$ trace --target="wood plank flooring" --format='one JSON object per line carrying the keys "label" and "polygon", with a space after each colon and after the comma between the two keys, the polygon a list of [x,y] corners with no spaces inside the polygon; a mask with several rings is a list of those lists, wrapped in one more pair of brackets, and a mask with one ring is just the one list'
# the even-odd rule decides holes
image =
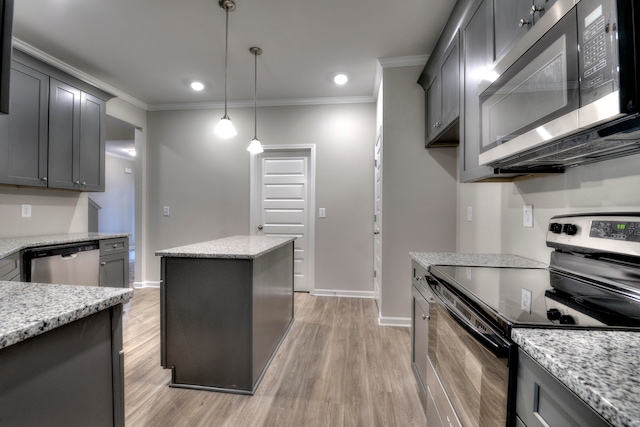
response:
{"label": "wood plank flooring", "polygon": [[136,289],[134,299],[125,308],[124,323],[125,379],[125,414],[127,427],[155,426],[332,426],[426,426],[426,421],[410,365],[410,328],[378,327],[375,301],[370,299],[315,297],[301,292],[295,294],[295,321],[267,371],[255,395],[249,396],[172,388],[168,387],[171,372],[160,367],[159,314],[159,289]]}

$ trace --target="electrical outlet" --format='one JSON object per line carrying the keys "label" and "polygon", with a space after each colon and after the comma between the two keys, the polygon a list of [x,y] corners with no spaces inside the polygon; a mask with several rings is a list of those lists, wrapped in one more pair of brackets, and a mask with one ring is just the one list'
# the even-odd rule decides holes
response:
{"label": "electrical outlet", "polygon": [[28,204],[22,204],[21,207],[21,217],[26,218],[30,218],[32,215],[32,205]]}
{"label": "electrical outlet", "polygon": [[524,312],[531,313],[532,293],[532,292],[526,289],[522,289],[521,308]]}
{"label": "electrical outlet", "polygon": [[168,206],[164,206],[163,209],[163,216],[167,216],[167,218],[170,214],[170,207]]}
{"label": "electrical outlet", "polygon": [[473,210],[471,206],[470,205],[467,209],[467,220],[468,222],[472,222],[473,218]]}
{"label": "electrical outlet", "polygon": [[523,227],[533,228],[533,205],[524,205],[523,208]]}

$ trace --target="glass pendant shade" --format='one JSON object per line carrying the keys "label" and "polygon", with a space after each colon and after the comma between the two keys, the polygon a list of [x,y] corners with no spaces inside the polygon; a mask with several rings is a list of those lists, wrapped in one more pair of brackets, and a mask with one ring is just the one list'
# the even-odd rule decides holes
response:
{"label": "glass pendant shade", "polygon": [[221,119],[215,128],[216,135],[223,139],[227,139],[237,135],[237,132],[235,128],[228,115],[224,115]]}
{"label": "glass pendant shade", "polygon": [[259,154],[263,152],[264,152],[263,148],[260,141],[256,138],[254,138],[251,142],[247,149],[251,154]]}

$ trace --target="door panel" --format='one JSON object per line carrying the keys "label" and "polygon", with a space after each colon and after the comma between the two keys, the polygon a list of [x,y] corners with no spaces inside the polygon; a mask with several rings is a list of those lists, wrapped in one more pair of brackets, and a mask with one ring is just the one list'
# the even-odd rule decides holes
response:
{"label": "door panel", "polygon": [[309,206],[309,156],[307,152],[293,151],[282,151],[272,152],[268,150],[258,156],[256,165],[259,170],[255,172],[260,177],[259,192],[260,213],[258,223],[263,228],[257,233],[265,235],[296,237],[294,244],[294,291],[310,291],[309,270],[309,241],[307,237],[310,217]]}
{"label": "door panel", "polygon": [[382,234],[381,236],[382,222],[382,130],[381,128],[375,146],[374,179],[375,179],[374,188],[374,266],[374,296],[380,313],[381,311],[381,254]]}

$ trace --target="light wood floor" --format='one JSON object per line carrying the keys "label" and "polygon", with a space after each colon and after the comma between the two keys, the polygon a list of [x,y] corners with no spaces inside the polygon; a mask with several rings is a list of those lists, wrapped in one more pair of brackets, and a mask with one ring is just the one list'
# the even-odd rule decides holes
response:
{"label": "light wood floor", "polygon": [[410,328],[378,327],[375,302],[370,299],[316,297],[301,293],[295,294],[295,321],[267,371],[255,395],[249,396],[173,388],[169,388],[170,370],[163,370],[160,365],[159,320],[159,289],[138,289],[131,303],[125,309],[124,324],[125,378],[125,412],[127,427],[148,426],[336,426],[426,426],[426,421],[418,396],[417,386],[410,367]]}

